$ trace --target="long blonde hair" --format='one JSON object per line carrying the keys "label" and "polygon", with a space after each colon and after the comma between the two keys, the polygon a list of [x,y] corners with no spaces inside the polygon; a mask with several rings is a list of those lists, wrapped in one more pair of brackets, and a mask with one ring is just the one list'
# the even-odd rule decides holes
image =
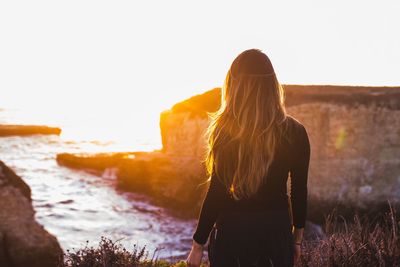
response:
{"label": "long blonde hair", "polygon": [[243,52],[234,60],[226,76],[221,93],[221,107],[214,113],[206,112],[211,120],[206,132],[208,137],[205,163],[210,180],[214,172],[235,200],[250,197],[257,192],[267,175],[274,157],[278,143],[284,134],[287,116],[284,105],[284,90],[278,81],[274,70],[267,56],[258,49],[251,49]]}

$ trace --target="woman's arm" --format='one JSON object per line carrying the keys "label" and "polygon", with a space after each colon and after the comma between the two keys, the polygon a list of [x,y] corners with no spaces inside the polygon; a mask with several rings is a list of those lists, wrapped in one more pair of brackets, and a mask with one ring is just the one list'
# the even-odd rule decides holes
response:
{"label": "woman's arm", "polygon": [[205,198],[203,202],[198,221],[197,227],[193,236],[193,240],[200,245],[204,245],[207,241],[208,237],[217,218],[220,208],[224,200],[225,188],[221,182],[218,179],[214,173],[210,180],[210,185],[206,194]]}
{"label": "woman's arm", "polygon": [[310,144],[307,132],[303,125],[301,125],[300,130],[296,134],[295,139],[294,152],[294,158],[291,170],[290,169],[291,185],[291,201],[293,222],[293,226],[294,242],[301,242],[303,233],[303,229],[305,225],[307,210],[307,196],[308,192],[307,187],[309,163],[310,159]]}
{"label": "woman's arm", "polygon": [[293,242],[296,243],[301,243],[303,238],[303,236],[304,228],[296,228],[294,225],[292,229],[293,238]]}

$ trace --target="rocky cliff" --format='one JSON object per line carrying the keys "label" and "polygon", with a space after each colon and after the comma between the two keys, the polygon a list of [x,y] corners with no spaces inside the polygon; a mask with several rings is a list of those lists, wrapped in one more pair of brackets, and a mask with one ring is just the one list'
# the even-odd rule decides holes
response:
{"label": "rocky cliff", "polygon": [[0,161],[0,266],[9,267],[53,267],[57,265],[62,255],[62,250],[56,238],[50,234],[35,220],[33,207],[31,201],[31,192],[29,187],[15,172]]}
{"label": "rocky cliff", "polygon": [[[354,210],[374,213],[382,211],[389,199],[398,209],[400,202],[400,87],[361,87],[339,86],[309,86],[285,85],[287,112],[303,123],[309,135],[311,147],[311,157],[309,175],[309,218],[319,222],[323,221],[324,215],[334,207],[338,207],[341,212],[350,216]],[[205,146],[204,131],[209,122],[206,112],[213,112],[219,108],[221,93],[218,87],[204,94],[196,96],[175,105],[161,114],[160,119],[163,147],[163,152],[171,156],[176,155],[183,155],[187,157],[201,158],[204,153]]]}
{"label": "rocky cliff", "polygon": [[[305,86],[285,85],[287,112],[305,125],[310,139],[311,147],[311,157],[308,182],[309,192],[308,219],[320,223],[324,222],[324,218],[335,206],[343,216],[352,218],[354,211],[375,214],[387,209],[387,199],[399,209],[400,204],[400,87]],[[176,104],[160,114],[160,125],[163,148],[159,151],[124,153],[105,155],[81,155],[61,154],[56,157],[60,164],[78,168],[95,169],[101,172],[107,168],[114,167],[118,170],[118,181],[121,188],[151,195],[157,203],[172,207],[189,216],[197,216],[207,187],[203,161],[206,147],[205,131],[209,121],[207,113],[215,111],[220,107],[221,89],[216,88]]]}

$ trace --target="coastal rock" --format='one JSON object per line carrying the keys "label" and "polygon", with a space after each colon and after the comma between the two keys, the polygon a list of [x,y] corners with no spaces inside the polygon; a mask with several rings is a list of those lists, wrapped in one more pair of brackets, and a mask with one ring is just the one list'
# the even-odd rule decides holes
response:
{"label": "coastal rock", "polygon": [[118,186],[122,189],[137,192],[141,192],[151,196],[155,204],[170,208],[170,211],[176,215],[187,217],[196,217],[201,205],[201,201],[199,201],[207,188],[205,168],[201,162],[189,157],[180,156],[170,157],[164,153],[159,152],[155,153],[150,152],[146,155],[143,155],[134,159],[126,159],[120,162],[117,175],[118,179]]}
{"label": "coastal rock", "polygon": [[57,160],[58,164],[72,168],[81,169],[100,176],[104,176],[108,170],[113,169],[117,178],[117,187],[122,190],[143,193],[151,197],[154,204],[169,208],[169,211],[175,215],[182,217],[196,217],[201,204],[201,198],[207,188],[205,169],[204,165],[198,160],[193,160],[193,157],[177,156],[171,157],[167,154],[160,151],[154,151],[152,152],[103,153],[93,154],[78,154],[62,153],[57,155]]}
{"label": "coastal rock", "polygon": [[204,154],[206,147],[206,141],[204,137],[205,131],[209,123],[207,112],[211,112],[215,111],[219,108],[220,104],[221,93],[219,88],[215,88],[212,90],[192,97],[176,104],[170,109],[163,111],[160,115],[160,127],[162,143],[162,151],[172,157],[175,155],[196,157],[201,158]]}
{"label": "coastal rock", "polygon": [[[344,218],[352,219],[354,213],[375,215],[387,210],[389,200],[395,209],[400,210],[400,87],[373,87],[284,85],[286,98],[286,109],[288,113],[303,123],[309,135],[311,147],[311,156],[308,185],[309,191],[308,211],[307,218],[314,223],[323,224],[326,216],[335,208]],[[117,174],[119,184],[122,189],[149,194],[157,201],[192,215],[197,215],[207,187],[203,161],[207,146],[204,134],[209,122],[207,112],[215,112],[220,107],[221,93],[220,88],[216,88],[178,103],[160,114],[160,127],[163,146],[161,150],[136,155],[135,152],[115,155],[96,155],[82,156],[70,154],[63,154],[56,156],[59,163],[70,167],[87,169],[92,167],[101,172],[110,167],[115,167],[119,170]],[[290,195],[290,177],[287,189]]]}
{"label": "coastal rock", "polygon": [[[317,223],[323,223],[327,215],[336,207],[338,213],[350,220],[355,212],[373,216],[388,210],[389,200],[395,209],[400,210],[400,91],[399,87],[314,86],[284,85],[286,99],[285,104],[287,113],[302,122],[308,133],[311,146],[311,155],[308,186],[309,190],[309,206],[308,219]],[[196,96],[176,104],[169,110],[164,111],[160,116],[160,123],[163,146],[162,151],[172,157],[183,155],[200,161],[206,147],[204,136],[205,127],[209,124],[207,113],[216,111],[220,105],[221,92],[218,87],[201,95]],[[290,178],[288,180],[288,191],[290,195]]]}
{"label": "coastal rock", "polygon": [[56,238],[45,230],[34,218],[34,210],[31,201],[31,196],[29,186],[10,168],[0,161],[0,266],[25,267],[55,267],[62,256],[62,250]]}
{"label": "coastal rock", "polygon": [[49,135],[53,134],[56,135],[60,135],[61,131],[61,128],[56,127],[52,127],[41,125],[13,125],[9,124],[3,125],[0,124],[0,137],[3,136],[22,136],[38,134],[42,134]]}

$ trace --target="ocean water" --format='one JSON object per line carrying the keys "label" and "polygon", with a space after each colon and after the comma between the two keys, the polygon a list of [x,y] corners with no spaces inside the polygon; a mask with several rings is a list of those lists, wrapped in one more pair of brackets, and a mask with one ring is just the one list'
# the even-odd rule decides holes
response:
{"label": "ocean water", "polygon": [[[31,187],[36,219],[51,233],[56,236],[64,250],[84,248],[88,242],[88,246],[96,246],[102,235],[120,243],[129,250],[133,250],[133,245],[146,246],[150,257],[156,249],[156,255],[160,258],[185,258],[190,249],[193,231],[196,225],[196,220],[184,220],[173,217],[163,208],[152,205],[146,196],[139,194],[118,191],[115,187],[116,180],[115,170],[109,169],[99,176],[82,171],[70,169],[56,164],[56,153],[69,152],[73,153],[114,151],[116,147],[113,142],[93,140],[81,140],[77,141],[65,139],[61,136],[40,134],[24,137],[17,136],[7,137],[0,137],[0,159],[15,171]],[[5,110],[0,110],[0,123],[21,124],[20,121],[12,121]],[[149,148],[153,145],[151,140],[137,140],[137,148]]]}

